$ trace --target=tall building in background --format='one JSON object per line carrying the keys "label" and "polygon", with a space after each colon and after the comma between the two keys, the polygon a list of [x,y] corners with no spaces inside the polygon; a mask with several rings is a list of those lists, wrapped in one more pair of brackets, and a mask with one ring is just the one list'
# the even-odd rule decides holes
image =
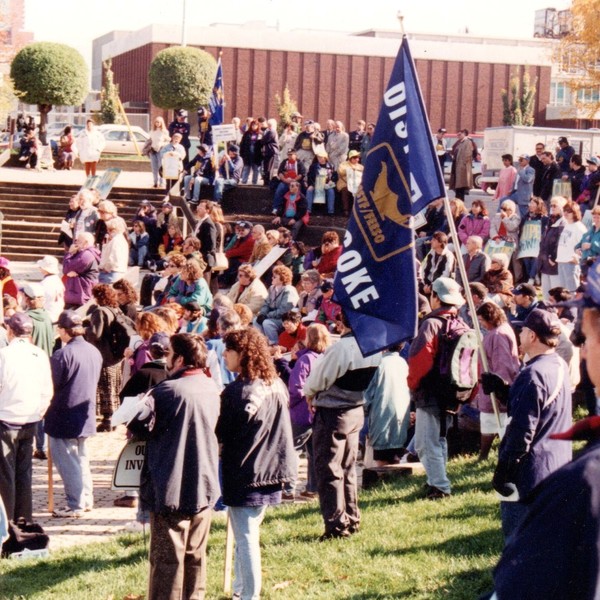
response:
{"label": "tall building in background", "polygon": [[33,34],[29,32],[24,32],[25,18],[25,0],[0,0],[0,74],[4,74],[8,73],[12,59],[17,52],[24,46],[33,40]]}

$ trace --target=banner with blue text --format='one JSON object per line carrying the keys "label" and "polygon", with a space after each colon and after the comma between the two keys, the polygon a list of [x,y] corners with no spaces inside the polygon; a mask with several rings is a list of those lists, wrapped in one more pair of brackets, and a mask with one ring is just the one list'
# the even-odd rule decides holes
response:
{"label": "banner with blue text", "polygon": [[389,346],[414,337],[417,325],[417,295],[416,262],[414,247],[413,217],[432,201],[445,196],[444,180],[435,151],[414,65],[406,37],[402,42],[383,100],[372,143],[365,161],[365,168],[361,186],[355,195],[353,209],[344,240],[344,250],[339,260],[334,285],[336,301],[342,305],[364,355],[369,355]]}

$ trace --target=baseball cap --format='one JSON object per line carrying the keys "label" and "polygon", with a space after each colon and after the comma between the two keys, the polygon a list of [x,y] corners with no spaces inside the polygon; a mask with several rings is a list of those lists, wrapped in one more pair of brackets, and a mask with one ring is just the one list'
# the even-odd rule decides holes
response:
{"label": "baseball cap", "polygon": [[461,294],[459,284],[453,279],[446,277],[439,277],[432,283],[432,288],[442,303],[457,306],[462,306],[465,301]]}
{"label": "baseball cap", "polygon": [[438,133],[445,133],[448,131],[444,128],[439,128],[438,131]]}
{"label": "baseball cap", "polygon": [[351,150],[348,154],[348,158],[349,160],[355,157],[360,157],[360,152],[359,152],[355,150]]}
{"label": "baseball cap", "polygon": [[520,159],[524,159],[528,161],[530,160],[530,155],[526,154],[520,154],[518,158]]}
{"label": "baseball cap", "polygon": [[562,136],[558,138],[558,143],[568,143],[568,139],[566,137]]}
{"label": "baseball cap", "polygon": [[164,202],[161,206],[161,208],[168,208],[172,209],[173,208],[173,204],[169,202]]}
{"label": "baseball cap", "polygon": [[239,220],[241,221],[237,221],[235,225],[240,228],[245,229],[252,229],[252,227],[251,223],[245,220]]}
{"label": "baseball cap", "polygon": [[305,120],[304,124],[306,125],[310,125],[314,124],[314,121],[309,119],[307,120]]}
{"label": "baseball cap", "polygon": [[43,287],[40,283],[34,282],[30,282],[25,284],[22,291],[28,297],[32,299],[45,296],[45,291]]}
{"label": "baseball cap", "polygon": [[152,204],[151,203],[148,199],[145,199],[140,202],[140,205],[148,206]]}
{"label": "baseball cap", "polygon": [[187,117],[188,115],[188,111],[184,109],[180,109],[176,111],[176,115],[179,117]]}
{"label": "baseball cap", "polygon": [[586,161],[587,163],[597,165],[595,166],[599,166],[600,164],[600,160],[598,157],[594,156],[590,156]]}
{"label": "baseball cap", "polygon": [[164,332],[155,332],[149,340],[149,347],[155,346],[159,347],[166,353],[170,346],[170,339],[168,335]]}
{"label": "baseball cap", "polygon": [[36,262],[37,266],[48,273],[53,274],[58,274],[59,270],[59,266],[58,259],[53,256],[46,255],[41,259]]}
{"label": "baseball cap", "polygon": [[552,313],[546,310],[538,309],[532,309],[524,321],[514,321],[512,326],[517,327],[528,328],[540,337],[558,337],[560,334],[560,322],[556,313]]}
{"label": "baseball cap", "polygon": [[11,317],[5,318],[5,323],[17,337],[27,336],[32,334],[33,330],[33,322],[30,316],[22,312],[15,312]]}
{"label": "baseball cap", "polygon": [[530,284],[526,283],[522,283],[515,287],[512,291],[513,295],[524,295],[529,296],[535,298],[537,297],[537,292],[534,286]]}
{"label": "baseball cap", "polygon": [[199,107],[197,110],[197,116],[202,117],[204,117],[206,114],[206,109],[203,107]]}
{"label": "baseball cap", "polygon": [[79,327],[83,325],[83,319],[80,314],[75,311],[71,310],[65,310],[58,316],[57,326],[66,329],[74,328],[75,327]]}
{"label": "baseball cap", "polygon": [[292,154],[296,154],[296,152],[295,148],[292,148],[288,149],[287,153],[288,155]]}
{"label": "baseball cap", "polygon": [[228,151],[235,153],[239,153],[239,146],[235,145],[237,144],[232,144],[228,146]]}
{"label": "baseball cap", "polygon": [[3,268],[9,269],[10,267],[10,262],[7,258],[3,257],[0,257],[0,267]]}
{"label": "baseball cap", "polygon": [[204,144],[201,144],[197,145],[197,148],[202,150],[206,153],[207,153],[211,150],[210,149],[208,145],[203,143]]}
{"label": "baseball cap", "polygon": [[303,115],[300,112],[296,111],[297,112],[293,112],[291,115],[292,118],[302,118]]}

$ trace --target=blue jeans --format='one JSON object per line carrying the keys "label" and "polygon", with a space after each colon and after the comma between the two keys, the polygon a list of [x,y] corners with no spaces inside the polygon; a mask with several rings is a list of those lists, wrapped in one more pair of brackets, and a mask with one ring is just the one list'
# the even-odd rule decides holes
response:
{"label": "blue jeans", "polygon": [[255,185],[257,184],[260,171],[260,165],[252,165],[246,164],[248,165],[244,165],[242,173],[242,184],[246,184],[249,178],[250,172],[252,172],[252,184]]}
{"label": "blue jeans", "polygon": [[224,191],[237,187],[238,183],[235,179],[223,179],[219,178],[214,180],[214,200],[220,203],[222,199]]}
{"label": "blue jeans", "polygon": [[266,511],[267,506],[259,506],[255,507],[229,507],[228,512],[235,540],[235,550],[234,573],[233,592],[243,600],[259,600],[262,586],[260,540],[260,527]]}
{"label": "blue jeans", "polygon": [[35,440],[35,446],[36,450],[41,451],[46,451],[46,438],[45,434],[44,421],[40,420],[37,425]]}
{"label": "blue jeans", "polygon": [[207,185],[211,183],[208,178],[189,175],[184,177],[184,194],[186,199],[190,201],[190,182],[193,178],[193,189],[191,192],[191,200],[197,202],[200,198],[200,191],[202,185]]}
{"label": "blue jeans", "polygon": [[[451,494],[451,485],[446,472],[446,466],[448,455],[446,438],[440,435],[441,418],[437,407],[430,408],[417,408],[415,430],[415,447],[420,460],[426,471],[428,484],[448,494]],[[447,426],[451,425],[451,418],[447,416]]]}
{"label": "blue jeans", "polygon": [[[326,201],[327,211],[329,215],[333,215],[335,207],[335,192],[333,188],[325,189],[325,193]],[[308,188],[306,195],[307,203],[309,212],[312,212],[312,208],[314,200],[315,193],[314,188]]]}
{"label": "blue jeans", "polygon": [[161,164],[161,160],[160,153],[151,151],[149,155],[150,159],[154,182],[155,185],[160,185],[160,186],[164,185],[164,180],[160,176],[159,171]]}
{"label": "blue jeans", "polygon": [[129,266],[136,266],[143,267],[148,254],[148,245],[144,245],[139,248],[130,248],[129,255]]}
{"label": "blue jeans", "polygon": [[116,281],[123,278],[125,275],[125,273],[115,272],[104,272],[100,271],[98,279],[99,283],[108,284],[114,283]]}
{"label": "blue jeans", "polygon": [[520,259],[522,263],[523,269],[529,279],[535,279],[537,275],[538,269],[538,259],[535,257],[524,258]]}
{"label": "blue jeans", "polygon": [[580,283],[581,268],[580,268],[579,264],[573,263],[558,263],[558,273],[560,280],[560,285],[568,290],[568,291],[573,292],[579,287]]}
{"label": "blue jeans", "polygon": [[289,187],[287,183],[280,182],[277,187],[274,195],[273,204],[273,211],[278,212],[284,205],[284,198],[285,194],[289,191]]}
{"label": "blue jeans", "polygon": [[86,445],[86,437],[68,439],[49,437],[49,444],[52,458],[63,483],[68,507],[73,510],[80,511],[93,508],[93,490],[92,479]]}
{"label": "blue jeans", "polygon": [[279,335],[282,330],[282,321],[279,319],[268,319],[270,318],[264,320],[262,324],[260,324],[255,320],[253,323],[254,326],[266,336],[271,344],[277,344],[278,342]]}

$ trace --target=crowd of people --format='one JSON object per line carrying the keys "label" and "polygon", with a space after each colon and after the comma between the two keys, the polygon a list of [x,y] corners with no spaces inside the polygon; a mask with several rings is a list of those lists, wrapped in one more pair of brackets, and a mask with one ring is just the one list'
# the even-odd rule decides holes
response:
{"label": "crowd of people", "polygon": [[[479,459],[486,461],[495,438],[501,438],[492,484],[501,498],[501,520],[508,554],[519,553],[540,501],[530,502],[540,486],[565,472],[572,457],[570,441],[554,442],[572,426],[572,392],[582,390],[590,414],[596,415],[596,350],[579,353],[583,335],[596,339],[599,271],[596,233],[600,225],[600,208],[591,208],[592,226],[582,226],[581,203],[558,196],[529,198],[526,215],[511,194],[500,197],[499,211],[490,217],[484,202],[474,200],[469,211],[457,196],[447,215],[440,200],[429,205],[424,228],[414,237],[418,260],[419,328],[415,339],[364,358],[343,309],[333,300],[333,283],[342,248],[337,231],[326,231],[318,247],[310,249],[294,239],[293,226],[269,229],[240,220],[230,229],[219,203],[197,198],[195,231],[184,239],[172,205],[165,201],[159,209],[144,200],[129,225],[119,216],[115,204],[85,189],[72,197],[60,242],[66,250],[62,265],[50,256],[38,261],[43,281],[18,288],[10,274],[10,262],[0,257],[6,327],[0,350],[0,432],[3,446],[12,450],[0,456],[0,495],[9,517],[31,519],[31,458],[46,458],[46,438],[65,487],[67,505],[54,511],[55,518],[78,518],[93,508],[93,492],[85,442],[91,434],[114,429],[113,416],[125,397],[140,396],[136,415],[127,425],[133,439],[147,441],[140,492],[115,500],[117,506],[139,506],[138,519],[149,519],[151,532],[149,599],[181,594],[189,598],[206,587],[206,548],[213,506],[226,505],[236,540],[234,598],[256,598],[261,590],[260,526],[267,508],[286,500],[318,501],[323,521],[322,541],[356,535],[361,524],[356,475],[357,457],[370,451],[377,466],[420,460],[426,470],[425,498],[439,502],[453,493],[447,470],[449,430],[457,428],[466,406],[481,435]],[[468,332],[475,318],[481,326],[488,369],[460,398],[448,384],[448,340]],[[288,150],[279,182],[291,188],[282,194],[285,206],[295,183],[290,161],[306,173],[323,158],[304,168],[299,147]],[[128,265],[146,267],[139,291],[128,280]],[[298,484],[298,453],[306,452],[308,477],[304,489]],[[511,564],[501,561],[497,584],[509,586]],[[249,148],[258,143],[261,127],[248,122]],[[451,247],[448,220],[455,222],[462,248]],[[256,267],[277,247],[279,256],[265,269]],[[472,293],[476,315],[466,310],[465,287]],[[466,282],[456,265],[459,253],[466,269]],[[298,134],[310,140],[312,122]],[[193,193],[197,184],[192,177],[185,186]],[[344,133],[339,121],[329,135]],[[254,179],[257,171],[249,167],[244,176]]]}

